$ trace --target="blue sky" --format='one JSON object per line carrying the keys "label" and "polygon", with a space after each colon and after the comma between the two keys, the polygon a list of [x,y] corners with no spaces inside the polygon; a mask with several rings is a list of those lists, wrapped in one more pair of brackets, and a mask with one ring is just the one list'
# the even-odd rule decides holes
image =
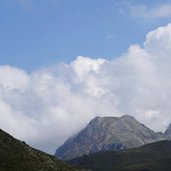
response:
{"label": "blue sky", "polygon": [[[130,44],[139,43],[137,44],[142,44],[145,38],[146,33],[159,26],[167,24],[170,20],[170,16],[167,12],[161,16],[148,17],[144,12],[150,12],[150,10],[160,10],[160,5],[169,5],[169,1],[164,0],[162,1],[146,0],[142,1],[98,0],[85,0],[87,1],[79,0],[1,0],[0,3],[0,64],[2,65],[6,64],[18,67],[30,72],[38,68],[55,64],[61,61],[69,63],[75,59],[78,55],[87,56],[93,58],[102,57],[108,59],[113,59],[126,51]],[[142,9],[139,11],[135,9]]]}
{"label": "blue sky", "polygon": [[83,0],[0,0],[0,128],[6,131],[19,139],[23,140],[34,147],[45,151],[54,154],[56,148],[64,142],[69,137],[77,132],[82,128],[92,119],[97,116],[120,116],[124,114],[129,114],[153,130],[158,131],[164,131],[171,121],[171,93],[169,93],[171,88],[171,20],[171,1],[164,0],[160,1],[152,0]]}

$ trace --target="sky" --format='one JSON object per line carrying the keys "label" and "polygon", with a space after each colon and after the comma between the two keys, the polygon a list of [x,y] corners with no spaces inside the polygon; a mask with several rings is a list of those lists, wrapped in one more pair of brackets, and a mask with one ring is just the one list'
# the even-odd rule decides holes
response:
{"label": "sky", "polygon": [[164,131],[171,122],[171,66],[171,1],[161,0],[163,1],[146,0],[142,1],[132,0],[125,0],[121,1],[113,0],[95,0],[93,1],[69,0],[0,0],[0,117],[0,128],[6,131],[19,139],[26,141],[29,145],[52,154],[55,154],[55,149],[59,146],[69,137],[75,134],[81,129],[92,119],[97,116],[114,116],[118,117],[127,114],[134,116],[136,119],[155,131]]}
{"label": "sky", "polygon": [[147,32],[157,27],[168,23],[170,19],[170,1],[162,0],[163,1],[149,0],[144,0],[143,2],[135,0],[130,1],[110,0],[105,1],[105,0],[84,1],[80,0],[0,0],[0,22],[1,20],[0,31],[1,35],[0,44],[1,49],[0,54],[0,58],[1,64],[9,64],[23,69],[30,72],[39,68],[49,66],[62,61],[68,63],[72,61],[79,55],[92,57],[93,58],[104,57],[102,58],[112,59],[121,55],[130,45],[135,43],[142,44],[145,39],[145,36]]}

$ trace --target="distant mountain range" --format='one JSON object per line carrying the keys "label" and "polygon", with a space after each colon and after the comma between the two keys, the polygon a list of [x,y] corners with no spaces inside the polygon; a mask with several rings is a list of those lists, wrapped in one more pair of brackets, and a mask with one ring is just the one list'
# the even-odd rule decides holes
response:
{"label": "distant mountain range", "polygon": [[146,145],[136,148],[110,152],[110,151],[94,153],[95,154],[85,155],[79,158],[76,158],[70,161],[68,161],[69,164],[79,169],[84,169],[88,171],[171,171],[171,141],[163,140],[165,141],[161,141]]}
{"label": "distant mountain range", "polygon": [[55,157],[47,154],[38,150],[32,148],[26,144],[26,143],[16,139],[0,129],[0,171],[77,171],[71,167],[63,162],[59,160]]}
{"label": "distant mountain range", "polygon": [[154,142],[162,140],[171,139],[171,124],[168,128],[164,133],[156,133],[144,125],[140,123],[134,118],[128,115],[125,115],[121,117],[96,117],[95,119],[91,120],[89,124],[75,136],[70,138],[61,146],[56,150],[55,156],[56,156],[63,160],[68,160],[87,154],[89,154],[101,151],[109,151],[125,149],[137,147]]}

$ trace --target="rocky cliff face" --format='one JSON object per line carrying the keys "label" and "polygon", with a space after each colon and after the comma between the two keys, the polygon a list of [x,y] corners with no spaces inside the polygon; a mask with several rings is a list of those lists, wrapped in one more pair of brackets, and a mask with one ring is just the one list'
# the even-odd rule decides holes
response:
{"label": "rocky cliff face", "polygon": [[120,149],[136,147],[153,142],[160,140],[165,138],[160,134],[156,134],[156,133],[137,121],[132,117],[127,115],[120,117],[97,117],[91,121],[90,122],[86,127],[75,136],[68,139],[62,146],[57,149],[55,156],[56,156],[64,160],[67,160],[87,154],[96,152],[100,151],[113,150],[120,150]]}
{"label": "rocky cliff face", "polygon": [[169,124],[169,125],[165,131],[164,133],[168,138],[169,139],[171,140],[171,124]]}
{"label": "rocky cliff face", "polygon": [[63,162],[59,160],[55,157],[47,154],[38,150],[34,149],[29,146],[24,142],[19,141],[0,129],[0,170],[3,171],[52,171],[74,171],[76,170],[72,168]]}

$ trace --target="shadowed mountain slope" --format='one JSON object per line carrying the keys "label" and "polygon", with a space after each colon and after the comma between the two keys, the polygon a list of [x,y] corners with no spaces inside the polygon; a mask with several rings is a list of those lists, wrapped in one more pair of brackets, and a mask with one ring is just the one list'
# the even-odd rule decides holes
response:
{"label": "shadowed mountain slope", "polygon": [[75,167],[87,169],[89,171],[142,171],[170,171],[171,169],[171,141],[163,140],[165,141],[161,141],[153,143],[136,148],[132,149],[128,149],[117,151],[109,152],[111,151],[105,152],[100,152],[88,155],[83,156],[79,158],[74,159],[70,161],[68,161],[68,163]]}
{"label": "shadowed mountain slope", "polygon": [[29,146],[24,142],[19,141],[0,129],[0,171],[75,171],[75,169],[74,169],[63,162],[59,160],[55,157],[47,154],[38,150],[34,149]]}

